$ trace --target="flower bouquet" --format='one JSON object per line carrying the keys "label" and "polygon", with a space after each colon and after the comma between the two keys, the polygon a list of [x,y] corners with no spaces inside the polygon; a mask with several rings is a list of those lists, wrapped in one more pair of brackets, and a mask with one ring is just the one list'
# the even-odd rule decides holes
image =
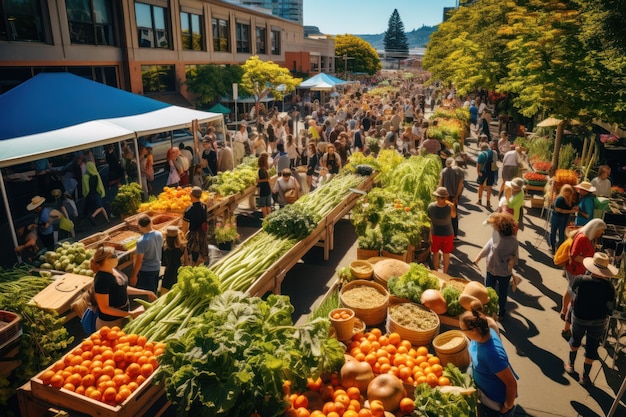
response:
{"label": "flower bouquet", "polygon": [[606,146],[614,146],[618,144],[620,140],[618,137],[612,134],[601,134],[600,137],[600,141]]}
{"label": "flower bouquet", "polygon": [[239,233],[237,229],[236,222],[234,218],[226,220],[223,224],[222,222],[217,222],[213,232],[215,241],[221,249],[222,246],[226,247],[230,246],[238,241],[240,237]]}
{"label": "flower bouquet", "polygon": [[533,164],[533,168],[536,173],[543,174],[547,174],[550,170],[552,166],[551,162],[542,161],[538,161],[534,163]]}
{"label": "flower bouquet", "polygon": [[535,186],[544,186],[547,182],[547,177],[546,175],[534,172],[528,172],[523,174],[523,178],[527,184]]}

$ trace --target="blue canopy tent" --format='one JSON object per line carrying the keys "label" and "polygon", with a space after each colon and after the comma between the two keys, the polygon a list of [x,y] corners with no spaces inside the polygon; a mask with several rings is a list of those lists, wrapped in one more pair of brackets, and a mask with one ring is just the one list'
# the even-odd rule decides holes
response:
{"label": "blue canopy tent", "polygon": [[[159,132],[189,127],[194,124],[215,121],[223,122],[223,115],[175,106],[92,81],[69,73],[41,73],[0,96],[0,168],[7,167],[67,153],[75,150],[118,142],[125,139],[135,139],[135,154],[138,154],[137,137]],[[3,176],[0,171],[0,186],[15,246],[17,242]]]}

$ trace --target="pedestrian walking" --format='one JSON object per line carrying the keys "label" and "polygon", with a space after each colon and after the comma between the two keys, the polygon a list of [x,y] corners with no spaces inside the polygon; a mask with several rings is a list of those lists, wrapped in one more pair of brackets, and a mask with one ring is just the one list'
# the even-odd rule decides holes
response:
{"label": "pedestrian walking", "polygon": [[156,294],[157,290],[162,258],[163,236],[160,232],[153,229],[151,218],[145,214],[138,217],[138,226],[142,236],[137,240],[136,244],[134,264],[130,280],[131,286],[150,291]]}
{"label": "pedestrian walking", "polygon": [[496,155],[487,142],[483,142],[480,146],[481,152],[478,156],[477,161],[477,170],[478,196],[477,204],[482,205],[482,198],[483,192],[486,188],[486,207],[491,208],[491,203],[492,187],[495,181],[495,173],[497,170]]}
{"label": "pedestrian walking", "polygon": [[431,251],[433,254],[433,269],[438,271],[440,256],[439,252],[443,253],[443,272],[447,274],[450,261],[450,254],[454,249],[454,233],[452,225],[452,218],[457,216],[455,204],[448,200],[450,196],[445,187],[438,187],[433,194],[436,198],[436,201],[430,204],[426,210],[431,222]]}
{"label": "pedestrian walking", "polygon": [[193,186],[190,193],[191,205],[186,208],[183,215],[182,232],[187,242],[187,248],[190,259],[191,266],[196,266],[209,259],[208,248],[208,239],[207,206],[200,200],[202,196],[202,188]]}
{"label": "pedestrian walking", "polygon": [[[464,187],[464,171],[460,168],[457,165],[454,157],[447,158],[445,163],[446,165],[441,172],[439,184],[440,187],[445,187],[449,195],[449,199],[454,205],[456,210],[458,207],[458,202]],[[454,238],[457,239],[459,227],[458,225],[459,217],[457,211],[457,216],[452,218],[452,223],[454,234]]]}

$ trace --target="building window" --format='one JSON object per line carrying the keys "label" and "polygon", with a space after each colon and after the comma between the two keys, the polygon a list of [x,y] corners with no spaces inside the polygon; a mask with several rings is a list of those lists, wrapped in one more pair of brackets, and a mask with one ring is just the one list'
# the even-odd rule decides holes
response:
{"label": "building window", "polygon": [[139,47],[154,48],[161,48],[170,49],[167,23],[167,9],[152,5],[136,2],[135,6],[137,30],[138,30]]}
{"label": "building window", "polygon": [[229,26],[228,21],[223,19],[213,18],[212,21],[213,46],[213,50],[217,52],[229,52],[230,49],[229,44]]}
{"label": "building window", "polygon": [[0,2],[0,40],[17,41],[26,41],[47,42],[47,38],[45,28],[49,26],[44,18],[42,4],[42,0],[5,0]]}
{"label": "building window", "polygon": [[280,45],[281,32],[278,30],[272,30],[270,34],[271,40],[270,38],[271,44],[271,54],[274,55],[279,55],[281,54]]}
{"label": "building window", "polygon": [[67,0],[66,5],[70,34],[71,43],[78,44],[115,45],[112,14],[111,7],[111,3],[105,0]]}
{"label": "building window", "polygon": [[260,27],[256,27],[256,54],[267,54],[266,41],[266,28]]}
{"label": "building window", "polygon": [[173,65],[154,65],[150,66],[141,66],[143,89],[144,94],[148,93],[167,92],[176,91],[175,78],[175,69]]}
{"label": "building window", "polygon": [[202,16],[184,12],[180,13],[183,49],[188,50],[203,51],[202,24],[201,26]]}
{"label": "building window", "polygon": [[250,25],[245,24],[241,23],[236,23],[236,51],[239,53],[250,53]]}

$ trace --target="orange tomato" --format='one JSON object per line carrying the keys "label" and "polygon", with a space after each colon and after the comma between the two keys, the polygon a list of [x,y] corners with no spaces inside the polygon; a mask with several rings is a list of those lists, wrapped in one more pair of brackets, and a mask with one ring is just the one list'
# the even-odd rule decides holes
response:
{"label": "orange tomato", "polygon": [[405,397],[400,401],[400,410],[403,414],[407,415],[412,413],[415,408],[415,404],[414,402],[411,398]]}
{"label": "orange tomato", "polygon": [[296,409],[296,417],[310,417],[310,413],[308,409],[305,407],[301,407]]}
{"label": "orange tomato", "polygon": [[377,338],[380,338],[378,337],[382,336],[382,331],[378,328],[372,328],[369,332]]}
{"label": "orange tomato", "polygon": [[379,400],[372,400],[374,401],[370,401],[370,409],[373,417],[383,417],[385,412],[383,403]]}
{"label": "orange tomato", "polygon": [[438,379],[438,385],[441,386],[447,386],[451,384],[451,382],[448,378],[444,376],[440,376]]}
{"label": "orange tomato", "polygon": [[436,374],[439,377],[441,377],[443,373],[443,367],[439,364],[436,363],[431,365],[432,372]]}
{"label": "orange tomato", "polygon": [[348,387],[346,391],[346,395],[348,396],[350,400],[358,400],[361,394],[360,391],[361,390],[357,387]]}
{"label": "orange tomato", "polygon": [[302,395],[295,394],[294,393],[295,397],[292,402],[294,408],[297,409],[302,407],[307,409],[308,405],[308,399],[306,396]]}
{"label": "orange tomato", "polygon": [[381,346],[385,346],[389,344],[389,340],[387,336],[383,335],[382,335],[378,338],[378,342],[379,342]]}
{"label": "orange tomato", "polygon": [[370,341],[369,340],[365,340],[360,343],[360,351],[364,353],[364,354],[368,354],[372,349],[372,346]]}
{"label": "orange tomato", "polygon": [[144,346],[146,344],[147,340],[148,339],[144,336],[139,335],[137,338],[136,344],[139,346]]}
{"label": "orange tomato", "polygon": [[318,377],[315,381],[311,378],[307,378],[307,385],[306,385],[309,390],[316,391],[320,391],[322,385],[322,381],[320,377]]}
{"label": "orange tomato", "polygon": [[426,374],[426,383],[432,387],[433,388],[437,386],[439,381],[438,382],[438,377],[433,373],[428,373],[430,374]]}
{"label": "orange tomato", "polygon": [[365,408],[361,408],[358,413],[358,417],[373,417],[370,409]]}

